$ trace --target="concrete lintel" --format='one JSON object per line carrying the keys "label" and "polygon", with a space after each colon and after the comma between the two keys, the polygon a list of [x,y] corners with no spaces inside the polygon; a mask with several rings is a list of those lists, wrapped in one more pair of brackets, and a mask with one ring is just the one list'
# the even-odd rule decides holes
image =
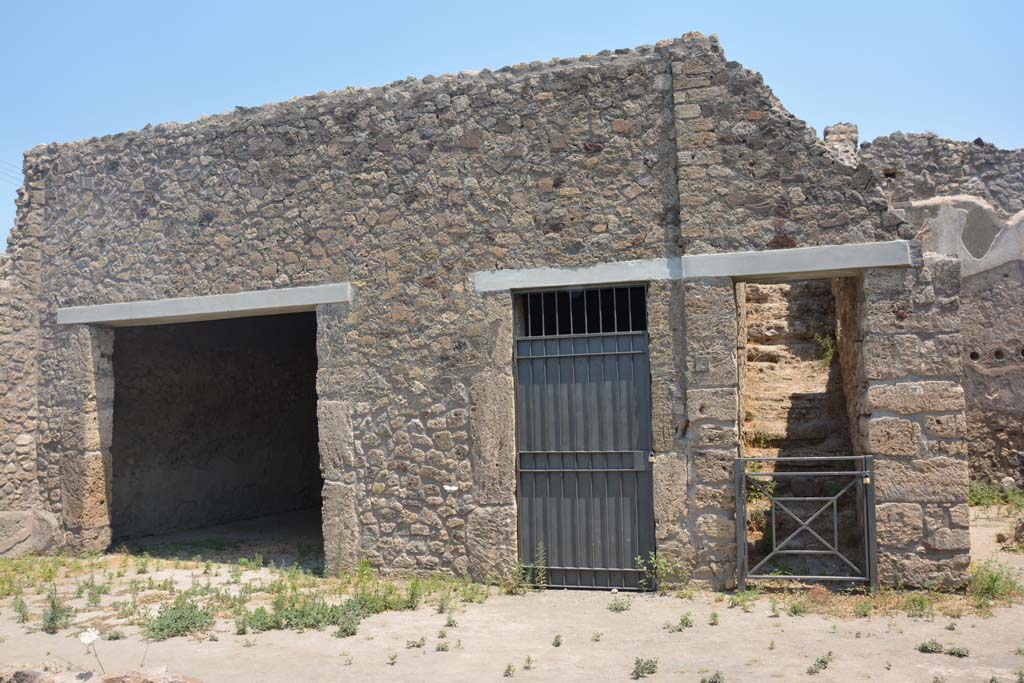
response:
{"label": "concrete lintel", "polygon": [[679,257],[668,258],[611,262],[575,267],[550,267],[485,271],[475,273],[475,287],[477,292],[487,292],[582,285],[593,285],[673,279],[680,279],[682,275]]}
{"label": "concrete lintel", "polygon": [[316,310],[316,305],[351,301],[352,287],[348,282],[319,285],[273,289],[225,294],[59,308],[57,312],[57,324],[93,324],[115,326],[130,326],[164,324]]}
{"label": "concrete lintel", "polygon": [[686,279],[718,277],[731,277],[737,280],[779,280],[801,278],[822,278],[851,275],[865,268],[911,266],[911,249],[907,241],[894,241],[821,246],[759,251],[693,255],[683,257],[682,269]]}
{"label": "concrete lintel", "polygon": [[848,244],[759,251],[691,255],[658,259],[612,262],[575,267],[514,269],[475,272],[475,287],[477,292],[489,292],[554,287],[596,285],[671,279],[693,279],[719,277],[730,277],[737,280],[780,280],[802,278],[823,278],[853,275],[866,268],[911,266],[911,253],[908,241],[899,240],[884,242]]}

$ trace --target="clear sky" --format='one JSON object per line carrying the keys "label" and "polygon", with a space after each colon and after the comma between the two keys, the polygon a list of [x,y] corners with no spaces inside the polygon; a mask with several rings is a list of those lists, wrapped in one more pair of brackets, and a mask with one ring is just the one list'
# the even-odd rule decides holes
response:
{"label": "clear sky", "polygon": [[1024,4],[1021,0],[957,2],[951,0],[859,2],[765,0],[743,4],[718,0],[621,0],[596,2],[451,0],[429,3],[278,0],[134,2],[0,0],[0,247],[12,224],[23,151],[41,143],[72,140],[140,128],[149,123],[190,120],[200,116],[350,85],[371,86],[406,77],[483,68],[650,43],[694,30],[718,34],[728,56],[759,72],[790,111],[817,129],[841,120],[858,123],[862,141],[897,130],[926,131],[957,139],[983,138],[1005,148],[1024,147]]}

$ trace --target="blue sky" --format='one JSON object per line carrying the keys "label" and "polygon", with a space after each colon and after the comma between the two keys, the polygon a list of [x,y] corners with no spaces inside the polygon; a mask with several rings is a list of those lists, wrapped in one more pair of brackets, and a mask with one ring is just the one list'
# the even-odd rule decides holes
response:
{"label": "blue sky", "polygon": [[0,0],[0,246],[12,225],[23,151],[37,144],[97,136],[166,121],[177,121],[349,85],[370,86],[406,77],[481,68],[651,43],[693,30],[719,34],[728,57],[760,72],[789,110],[818,129],[840,120],[858,123],[863,141],[895,130],[930,131],[957,139],[983,138],[1006,148],[1024,147],[1024,56],[1018,32],[1024,24],[1024,1],[935,2],[770,2],[732,3],[721,0],[659,0],[574,3],[554,1],[405,3],[283,0],[139,2],[130,3]]}

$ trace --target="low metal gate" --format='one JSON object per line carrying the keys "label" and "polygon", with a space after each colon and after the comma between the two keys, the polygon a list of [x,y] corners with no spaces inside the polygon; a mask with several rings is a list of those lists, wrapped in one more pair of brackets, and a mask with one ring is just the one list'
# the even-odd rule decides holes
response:
{"label": "low metal gate", "polygon": [[517,295],[518,322],[515,343],[519,554],[522,565],[535,569],[543,564],[549,586],[637,589],[643,585],[636,557],[647,557],[654,549],[653,490],[651,467],[651,405],[645,288],[641,286],[537,292]]}
{"label": "low metal gate", "polygon": [[736,496],[738,582],[740,590],[745,590],[747,579],[777,579],[864,582],[877,589],[877,571],[873,461],[872,456],[822,456],[818,457],[742,458],[733,461]]}

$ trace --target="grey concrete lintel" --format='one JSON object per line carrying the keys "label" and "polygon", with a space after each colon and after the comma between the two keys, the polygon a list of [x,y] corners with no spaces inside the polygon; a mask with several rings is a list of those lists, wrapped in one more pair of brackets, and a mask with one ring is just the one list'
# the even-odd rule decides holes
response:
{"label": "grey concrete lintel", "polygon": [[57,312],[57,324],[92,324],[114,326],[130,326],[163,324],[309,311],[315,310],[316,305],[347,302],[352,299],[352,287],[348,282],[224,294],[59,308]]}
{"label": "grey concrete lintel", "polygon": [[679,257],[611,262],[573,267],[549,267],[484,271],[475,273],[475,288],[477,292],[488,292],[583,285],[611,284],[657,280],[679,279],[683,276]]}
{"label": "grey concrete lintel", "polygon": [[912,264],[910,245],[906,240],[883,242],[848,244],[759,251],[690,255],[657,259],[611,262],[572,267],[548,267],[483,271],[475,273],[475,288],[477,292],[489,292],[571,286],[597,285],[672,279],[690,279],[729,277],[738,280],[773,280],[825,278],[853,275],[866,268],[883,267],[906,267]]}
{"label": "grey concrete lintel", "polygon": [[880,267],[906,267],[912,264],[910,246],[906,240],[834,245],[760,251],[694,255],[682,257],[684,278],[689,279],[720,277],[730,277],[736,280],[775,280],[825,278],[853,275],[862,269]]}

